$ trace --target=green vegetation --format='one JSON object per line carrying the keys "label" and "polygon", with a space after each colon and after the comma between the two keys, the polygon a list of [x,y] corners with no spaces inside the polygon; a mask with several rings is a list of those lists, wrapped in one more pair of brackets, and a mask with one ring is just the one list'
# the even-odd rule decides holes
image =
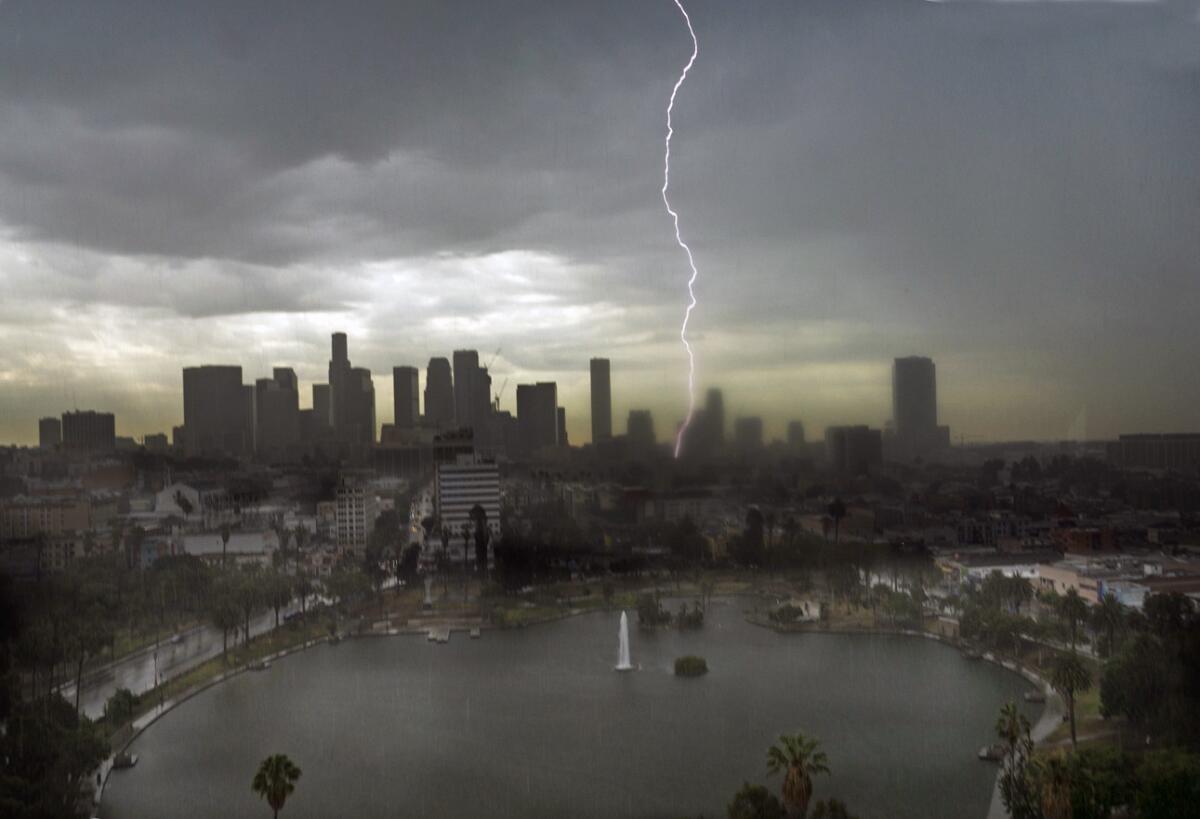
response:
{"label": "green vegetation", "polygon": [[252,782],[252,790],[267,801],[276,818],[283,808],[287,799],[295,790],[295,782],[301,777],[301,770],[285,754],[275,754],[263,760]]}
{"label": "green vegetation", "polygon": [[1076,695],[1089,689],[1092,684],[1092,678],[1088,667],[1075,653],[1056,658],[1052,666],[1050,680],[1054,688],[1062,694],[1067,704],[1072,746],[1077,747],[1077,738],[1075,704]]}
{"label": "green vegetation", "polygon": [[660,593],[656,590],[652,593],[648,592],[639,596],[637,603],[638,622],[641,626],[650,628],[662,625],[669,625],[672,619],[671,614],[662,606]]}
{"label": "green vegetation", "polygon": [[1101,711],[1106,717],[1123,716],[1139,731],[1168,743],[1185,744],[1194,747],[1200,744],[1200,617],[1186,598],[1178,594],[1152,596],[1145,601],[1144,616],[1133,621],[1124,638],[1106,663],[1100,681]]}
{"label": "green vegetation", "polygon": [[798,734],[781,736],[778,743],[769,749],[767,763],[768,773],[784,773],[780,800],[764,786],[744,783],[727,807],[727,816],[731,819],[846,819],[856,819],[841,800],[831,798],[813,803],[813,776],[829,773],[828,761],[817,740]]}
{"label": "green vegetation", "polygon": [[784,777],[781,790],[784,805],[789,815],[805,817],[813,794],[812,776],[829,773],[828,761],[825,753],[819,749],[819,741],[798,733],[793,735],[781,735],[778,743],[768,750],[767,765],[768,773],[782,773]]}
{"label": "green vegetation", "polygon": [[700,676],[708,672],[708,667],[706,661],[703,657],[692,655],[686,655],[676,659],[674,663],[674,674],[677,676],[691,677]]}
{"label": "green vegetation", "polygon": [[1127,752],[1111,747],[1083,749],[1069,753],[1058,751],[1037,755],[1029,736],[1029,723],[1010,702],[1002,710],[996,727],[1005,749],[1000,780],[1003,801],[1013,819],[1107,819],[1123,807],[1127,816],[1139,819],[1164,819],[1194,815],[1200,800],[1200,755],[1180,749]]}

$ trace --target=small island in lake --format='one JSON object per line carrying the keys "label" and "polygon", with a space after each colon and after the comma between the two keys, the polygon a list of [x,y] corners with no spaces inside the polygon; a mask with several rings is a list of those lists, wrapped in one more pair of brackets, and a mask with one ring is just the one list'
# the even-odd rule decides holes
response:
{"label": "small island in lake", "polygon": [[692,655],[686,655],[675,660],[674,669],[675,676],[684,676],[691,677],[703,675],[708,672],[708,668],[705,658]]}

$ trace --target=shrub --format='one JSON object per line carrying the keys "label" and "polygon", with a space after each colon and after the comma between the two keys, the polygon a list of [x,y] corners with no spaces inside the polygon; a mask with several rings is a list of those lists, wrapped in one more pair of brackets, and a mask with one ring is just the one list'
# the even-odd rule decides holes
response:
{"label": "shrub", "polygon": [[692,677],[703,675],[709,670],[705,659],[701,657],[693,655],[686,655],[675,660],[674,669],[675,675]]}

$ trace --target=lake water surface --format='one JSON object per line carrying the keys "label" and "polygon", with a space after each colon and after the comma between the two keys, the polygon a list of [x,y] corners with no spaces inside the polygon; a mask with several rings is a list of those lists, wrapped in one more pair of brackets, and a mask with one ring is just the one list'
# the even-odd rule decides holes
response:
{"label": "lake water surface", "polygon": [[[837,796],[865,819],[983,819],[997,769],[974,758],[978,747],[991,741],[998,709],[1028,687],[1018,676],[989,664],[964,660],[952,647],[910,637],[777,633],[745,623],[738,601],[716,601],[701,632],[630,630],[633,660],[642,670],[615,674],[619,612],[593,614],[520,630],[486,633],[477,641],[456,633],[449,644],[436,645],[420,637],[367,638],[316,647],[209,689],[160,719],[133,744],[140,764],[111,776],[101,811],[102,819],[138,819],[270,816],[269,808],[249,788],[259,760],[274,752],[288,753],[304,773],[282,814],[287,819],[388,816],[553,818],[570,817],[725,817],[725,805],[744,780],[779,788],[765,770],[766,749],[780,733],[799,731],[821,739],[833,773],[816,781],[816,797]],[[673,677],[673,660],[688,652],[706,657],[711,673],[694,680]]]}

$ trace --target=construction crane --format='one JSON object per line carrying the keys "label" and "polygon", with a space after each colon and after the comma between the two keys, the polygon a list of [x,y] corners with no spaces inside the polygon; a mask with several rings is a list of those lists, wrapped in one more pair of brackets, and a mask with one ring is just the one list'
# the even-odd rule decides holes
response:
{"label": "construction crane", "polygon": [[507,376],[496,394],[495,394],[493,406],[494,407],[494,411],[499,412],[499,406],[501,397],[503,394],[509,380]]}
{"label": "construction crane", "polygon": [[494,353],[486,366],[486,369],[490,370],[496,359],[502,351],[502,347],[498,347]]}

